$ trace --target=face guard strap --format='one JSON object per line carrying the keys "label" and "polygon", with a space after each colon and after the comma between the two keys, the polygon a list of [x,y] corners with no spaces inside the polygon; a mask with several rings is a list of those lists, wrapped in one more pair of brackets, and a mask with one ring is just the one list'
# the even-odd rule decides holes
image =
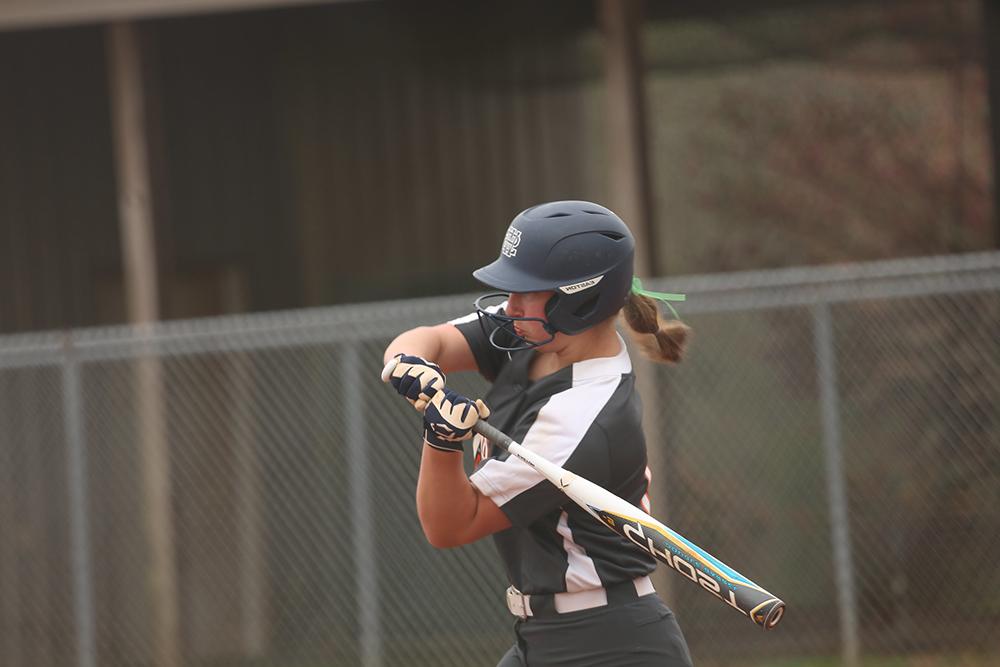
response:
{"label": "face guard strap", "polygon": [[[557,330],[544,319],[535,317],[515,317],[490,311],[482,302],[489,299],[509,299],[509,293],[501,292],[494,292],[482,296],[476,299],[475,307],[479,322],[485,335],[487,331],[485,321],[487,319],[497,326],[488,336],[490,344],[496,349],[507,352],[517,351],[535,348],[554,341]],[[514,326],[516,322],[528,322],[530,321],[539,322],[549,335],[544,341],[531,341],[516,333]],[[506,332],[516,341],[513,346],[506,346],[497,341],[497,337],[501,331]]]}

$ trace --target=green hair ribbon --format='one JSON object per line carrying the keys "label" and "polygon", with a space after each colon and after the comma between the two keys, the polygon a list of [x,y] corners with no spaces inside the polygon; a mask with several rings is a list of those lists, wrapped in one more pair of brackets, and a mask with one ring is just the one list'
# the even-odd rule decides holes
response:
{"label": "green hair ribbon", "polygon": [[630,292],[641,295],[663,302],[671,312],[675,319],[680,319],[679,315],[670,302],[681,302],[686,301],[686,295],[684,294],[657,292],[644,289],[640,279],[634,275]]}

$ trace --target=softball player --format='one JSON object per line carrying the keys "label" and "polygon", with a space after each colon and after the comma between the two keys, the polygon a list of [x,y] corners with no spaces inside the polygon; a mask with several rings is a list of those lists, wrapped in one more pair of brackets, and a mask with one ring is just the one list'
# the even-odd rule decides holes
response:
{"label": "softball player", "polygon": [[[625,224],[610,210],[586,201],[560,201],[533,207],[516,216],[507,232],[497,260],[472,274],[496,292],[476,300],[476,312],[467,317],[402,333],[385,350],[385,361],[400,357],[390,383],[424,414],[424,445],[417,487],[417,511],[427,539],[438,548],[458,546],[492,535],[509,579],[506,600],[515,621],[516,641],[497,667],[564,665],[691,666],[688,648],[674,616],[654,591],[649,576],[657,562],[593,519],[527,464],[500,451],[489,453],[488,443],[478,435],[474,444],[478,469],[468,478],[460,453],[474,423],[484,417],[525,447],[647,509],[648,470],[640,404],[629,354],[614,325],[620,310],[646,352],[659,361],[678,362],[689,329],[676,320],[662,321],[650,296],[669,297],[643,291],[633,275],[634,239]],[[446,372],[476,370],[493,383],[483,402],[460,396],[445,387]]]}

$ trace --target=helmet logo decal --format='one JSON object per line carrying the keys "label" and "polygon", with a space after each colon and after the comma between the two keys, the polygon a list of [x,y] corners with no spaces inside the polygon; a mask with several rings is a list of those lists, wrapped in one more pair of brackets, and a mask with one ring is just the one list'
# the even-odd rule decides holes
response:
{"label": "helmet logo decal", "polygon": [[518,247],[521,241],[521,231],[511,225],[508,229],[503,243],[501,251],[504,256],[511,257],[516,256]]}
{"label": "helmet logo decal", "polygon": [[567,294],[572,294],[584,290],[597,284],[603,279],[603,275],[587,280],[569,285],[559,287],[559,290]]}

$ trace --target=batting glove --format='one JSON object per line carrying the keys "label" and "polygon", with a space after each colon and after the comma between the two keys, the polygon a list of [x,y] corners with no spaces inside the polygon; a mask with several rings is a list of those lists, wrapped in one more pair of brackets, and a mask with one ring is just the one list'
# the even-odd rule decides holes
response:
{"label": "batting glove", "polygon": [[418,356],[397,354],[399,361],[391,373],[390,380],[391,385],[419,411],[423,411],[431,397],[445,386],[445,376],[438,365]]}
{"label": "batting glove", "polygon": [[424,438],[428,445],[443,451],[463,452],[463,441],[471,437],[471,429],[479,419],[485,419],[490,415],[490,410],[481,399],[472,400],[447,389],[443,389],[432,396],[424,411]]}

